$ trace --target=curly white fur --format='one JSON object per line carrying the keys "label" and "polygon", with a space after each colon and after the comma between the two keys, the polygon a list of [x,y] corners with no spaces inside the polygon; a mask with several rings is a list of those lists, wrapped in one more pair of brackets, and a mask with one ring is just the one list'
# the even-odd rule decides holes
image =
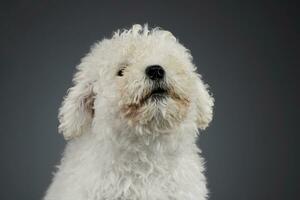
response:
{"label": "curly white fur", "polygon": [[[74,85],[68,92],[59,111],[60,132],[69,140],[62,159],[57,171],[44,199],[50,200],[203,200],[207,198],[206,180],[203,173],[204,169],[204,160],[197,154],[201,152],[195,144],[198,128],[205,130],[212,118],[213,99],[207,90],[207,86],[203,83],[192,62],[192,57],[187,49],[179,43],[170,32],[156,28],[149,30],[147,26],[134,25],[130,30],[116,31],[111,39],[105,39],[95,44],[88,55],[83,58],[74,77]],[[165,77],[163,81],[157,84],[147,78],[145,74],[145,68],[151,65],[161,65],[165,71]],[[165,98],[153,99],[149,96],[154,87],[163,87],[168,91]],[[123,76],[117,76],[118,70],[122,70]]]}

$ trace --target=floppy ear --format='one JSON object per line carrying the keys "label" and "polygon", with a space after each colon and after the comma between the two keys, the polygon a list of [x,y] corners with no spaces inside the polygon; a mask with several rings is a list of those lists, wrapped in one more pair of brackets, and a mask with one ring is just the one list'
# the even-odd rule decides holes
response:
{"label": "floppy ear", "polygon": [[209,124],[212,119],[213,113],[214,98],[210,95],[208,89],[208,85],[204,84],[202,80],[200,74],[197,83],[197,91],[196,104],[197,116],[196,121],[198,128],[203,130],[208,127]]}
{"label": "floppy ear", "polygon": [[74,86],[68,90],[67,94],[64,99],[61,107],[59,110],[59,121],[60,123],[59,128],[59,132],[62,133],[67,140],[73,138],[82,134],[89,128],[90,128],[94,113],[94,96],[92,84],[91,82],[87,80],[88,78],[83,71],[79,67],[79,71],[75,75],[73,79]]}

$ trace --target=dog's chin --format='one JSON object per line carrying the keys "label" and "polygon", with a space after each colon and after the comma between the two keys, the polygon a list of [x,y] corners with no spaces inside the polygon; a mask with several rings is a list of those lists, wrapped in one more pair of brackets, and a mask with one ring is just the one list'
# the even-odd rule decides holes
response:
{"label": "dog's chin", "polygon": [[140,131],[144,133],[146,132],[150,133],[157,132],[167,132],[179,126],[181,122],[185,119],[189,105],[189,102],[184,98],[180,98],[180,96],[169,90],[162,88],[155,88],[141,99],[138,104],[128,104],[122,107],[122,111],[124,118],[128,123],[129,126],[135,128]]}

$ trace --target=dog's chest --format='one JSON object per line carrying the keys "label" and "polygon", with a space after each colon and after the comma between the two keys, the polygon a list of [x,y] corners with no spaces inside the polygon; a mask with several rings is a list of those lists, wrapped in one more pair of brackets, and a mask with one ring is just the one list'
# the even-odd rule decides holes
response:
{"label": "dog's chest", "polygon": [[151,200],[168,199],[175,199],[174,194],[175,196],[178,186],[178,185],[174,177],[174,171],[176,167],[175,160],[168,155],[164,155],[163,157],[148,155],[142,152],[124,153],[116,159],[111,161],[111,165],[107,165],[103,170],[100,177],[98,179],[94,179],[93,187],[88,188],[89,200],[102,200],[106,199],[111,200],[122,200],[147,199]]}

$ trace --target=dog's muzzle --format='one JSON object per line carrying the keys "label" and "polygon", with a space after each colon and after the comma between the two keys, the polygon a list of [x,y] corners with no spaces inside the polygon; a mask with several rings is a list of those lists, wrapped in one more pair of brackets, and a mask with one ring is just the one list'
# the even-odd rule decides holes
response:
{"label": "dog's muzzle", "polygon": [[150,100],[154,100],[156,101],[161,100],[167,98],[169,93],[168,90],[168,89],[161,87],[155,87],[148,93],[147,93],[141,101],[142,104],[148,102]]}
{"label": "dog's muzzle", "polygon": [[165,74],[165,70],[159,65],[152,65],[147,67],[146,66],[145,72],[146,76],[150,79],[153,85],[152,89],[149,92],[144,98],[143,100],[144,102],[148,100],[149,99],[156,100],[160,100],[168,96],[168,90],[163,86]]}
{"label": "dog's muzzle", "polygon": [[148,99],[149,98],[151,98],[157,100],[167,97],[168,93],[168,91],[166,89],[159,87],[155,88],[150,92]]}

